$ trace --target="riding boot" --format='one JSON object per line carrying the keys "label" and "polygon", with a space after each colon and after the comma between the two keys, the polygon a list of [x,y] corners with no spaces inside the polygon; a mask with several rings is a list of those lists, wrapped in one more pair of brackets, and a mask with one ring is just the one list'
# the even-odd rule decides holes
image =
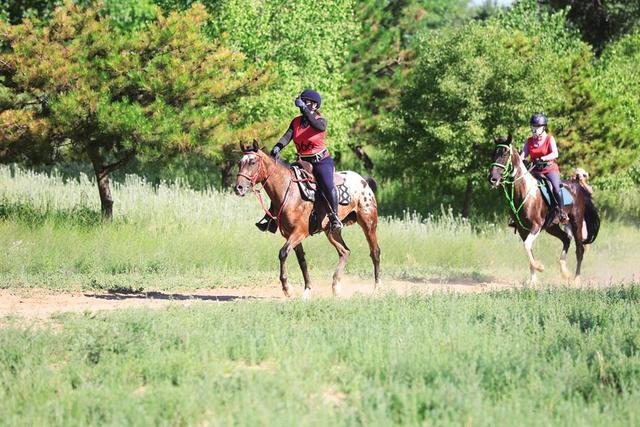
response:
{"label": "riding boot", "polygon": [[561,187],[559,193],[554,194],[556,201],[556,208],[555,206],[556,213],[554,222],[556,222],[563,225],[568,223],[569,219],[567,215],[564,211],[564,201],[562,189]]}
{"label": "riding boot", "polygon": [[265,213],[264,217],[260,219],[257,223],[255,223],[256,227],[261,231],[268,231],[272,233],[276,233],[278,225],[275,219],[271,215],[271,208],[268,213],[269,214]]}
{"label": "riding boot", "polygon": [[329,215],[330,225],[330,231],[337,231],[343,228],[343,225],[337,215],[338,211],[338,200],[337,191],[335,187],[331,190],[330,201],[330,211]]}

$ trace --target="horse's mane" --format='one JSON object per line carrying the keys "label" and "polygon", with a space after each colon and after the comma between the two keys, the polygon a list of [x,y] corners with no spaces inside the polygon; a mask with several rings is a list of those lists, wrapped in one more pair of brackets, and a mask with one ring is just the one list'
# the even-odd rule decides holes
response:
{"label": "horse's mane", "polygon": [[291,168],[291,164],[282,160],[278,157],[275,158],[261,149],[250,149],[245,151],[245,153],[256,153],[256,154],[260,153],[266,157],[271,159],[272,160],[278,165],[288,169]]}

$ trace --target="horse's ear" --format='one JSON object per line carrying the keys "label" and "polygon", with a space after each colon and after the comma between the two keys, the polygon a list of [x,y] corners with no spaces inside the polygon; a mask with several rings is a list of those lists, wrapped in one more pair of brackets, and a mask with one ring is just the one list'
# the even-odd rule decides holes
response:
{"label": "horse's ear", "polygon": [[507,137],[507,140],[506,141],[507,145],[511,145],[512,143],[512,135],[510,131]]}
{"label": "horse's ear", "polygon": [[239,145],[241,152],[245,152],[246,151],[246,147],[244,143],[243,142],[239,142]]}
{"label": "horse's ear", "polygon": [[259,151],[260,150],[259,141],[256,139],[254,139],[252,144],[253,148],[255,151]]}

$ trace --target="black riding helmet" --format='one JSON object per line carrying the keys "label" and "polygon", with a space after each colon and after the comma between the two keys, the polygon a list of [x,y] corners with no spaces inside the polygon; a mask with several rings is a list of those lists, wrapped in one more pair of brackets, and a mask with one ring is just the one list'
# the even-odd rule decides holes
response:
{"label": "black riding helmet", "polygon": [[317,108],[319,109],[321,105],[321,97],[319,93],[317,91],[309,89],[305,89],[300,95],[300,97],[304,102],[304,100],[308,100],[316,103],[317,104]]}
{"label": "black riding helmet", "polygon": [[544,126],[546,127],[548,122],[547,117],[545,114],[541,113],[536,113],[531,116],[530,123],[531,126]]}

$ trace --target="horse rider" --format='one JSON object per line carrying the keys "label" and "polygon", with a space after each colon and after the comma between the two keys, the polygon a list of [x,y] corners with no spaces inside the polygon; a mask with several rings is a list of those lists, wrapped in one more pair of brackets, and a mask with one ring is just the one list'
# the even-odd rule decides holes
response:
{"label": "horse rider", "polygon": [[[330,230],[335,231],[339,230],[344,226],[337,215],[338,209],[338,197],[336,188],[334,184],[334,162],[325,144],[327,121],[318,111],[321,105],[321,96],[317,91],[308,89],[302,92],[294,101],[295,106],[299,109],[301,114],[292,120],[289,127],[270,152],[271,156],[277,157],[282,149],[293,139],[299,159],[309,162],[312,166],[318,192],[326,200],[329,210]],[[265,216],[255,224],[262,232],[267,230],[275,232],[277,226],[273,217],[266,213]]]}
{"label": "horse rider", "polygon": [[561,189],[561,180],[559,167],[557,163],[558,154],[558,150],[556,142],[553,136],[547,133],[547,128],[548,120],[545,114],[540,113],[536,113],[531,116],[530,121],[532,136],[528,138],[524,146],[523,157],[529,157],[534,166],[532,173],[538,178],[544,176],[551,182],[553,189],[553,195],[556,201],[554,222],[556,221],[562,224],[567,224],[569,219],[567,215],[564,211],[564,201]]}
{"label": "horse rider", "polygon": [[587,192],[590,197],[593,192],[592,186],[588,184],[589,176],[588,172],[587,172],[582,168],[576,166],[575,172],[572,178],[575,181]]}

